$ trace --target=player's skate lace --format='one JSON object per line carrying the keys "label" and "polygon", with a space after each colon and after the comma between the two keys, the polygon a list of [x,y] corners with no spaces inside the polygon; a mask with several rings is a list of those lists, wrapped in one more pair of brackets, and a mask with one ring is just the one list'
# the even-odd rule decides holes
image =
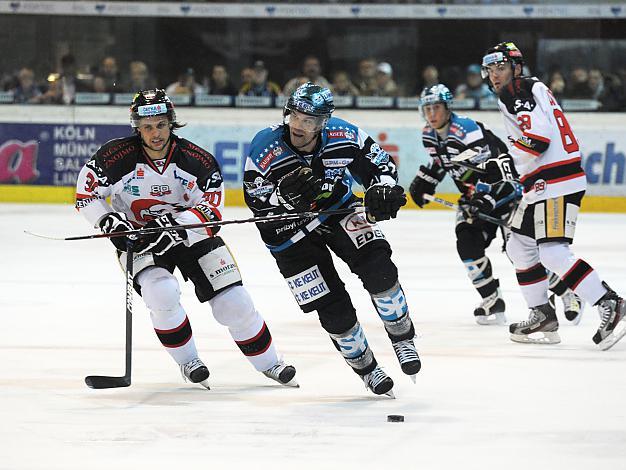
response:
{"label": "player's skate lace", "polygon": [[393,380],[384,372],[380,366],[376,366],[372,372],[362,376],[362,380],[363,380],[367,389],[378,395],[386,394],[393,397],[393,392],[390,391],[393,387]]}
{"label": "player's skate lace", "polygon": [[540,310],[537,308],[532,308],[528,319],[514,324],[519,329],[525,328],[533,325],[539,322],[539,316]]}
{"label": "player's skate lace", "polygon": [[415,346],[413,339],[408,339],[392,343],[392,345],[395,353],[401,366],[403,372],[408,375],[413,375],[418,373],[421,367],[421,362]]}
{"label": "player's skate lace", "polygon": [[[284,361],[280,359],[280,361],[270,368],[262,372],[265,376],[274,380],[281,384],[286,385],[290,383],[294,378],[296,373],[296,369],[290,365],[286,365]],[[298,384],[294,381],[293,385],[298,387]]]}
{"label": "player's skate lace", "polygon": [[181,372],[185,380],[188,380],[193,383],[199,383],[209,389],[207,381],[210,374],[208,368],[204,364],[199,358],[195,358],[190,361],[184,364],[180,365]]}

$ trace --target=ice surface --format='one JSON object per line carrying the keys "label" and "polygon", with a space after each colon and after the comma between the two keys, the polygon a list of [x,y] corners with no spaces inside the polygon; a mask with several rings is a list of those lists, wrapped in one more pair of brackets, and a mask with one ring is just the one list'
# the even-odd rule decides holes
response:
{"label": "ice surface", "polygon": [[[207,306],[196,301],[190,284],[183,285],[183,303],[191,319],[198,349],[211,371],[211,392],[182,381],[177,368],[158,342],[141,299],[135,297],[133,385],[126,389],[90,390],[82,382],[87,374],[123,374],[124,280],[108,240],[69,242],[44,240],[23,235],[23,229],[65,236],[91,233],[87,223],[69,206],[0,204],[0,310],[2,321],[0,332],[0,469],[135,469],[208,468],[309,469],[336,468],[365,469],[553,469],[624,468],[626,460],[626,339],[607,352],[598,351],[590,339],[599,323],[596,311],[588,306],[579,327],[562,321],[560,345],[523,345],[511,343],[505,327],[475,325],[471,311],[479,300],[456,257],[453,234],[454,214],[449,211],[401,211],[397,220],[381,224],[390,241],[420,338],[417,343],[424,364],[415,386],[400,370],[384,330],[358,280],[339,262],[339,266],[375,355],[395,381],[396,400],[373,396],[347,367],[312,314],[303,315],[251,224],[225,227],[222,234],[238,259],[245,283],[272,330],[276,344],[298,370],[299,389],[280,387],[254,370],[241,355],[224,328],[213,319]],[[626,293],[626,215],[582,214],[579,218],[574,250],[619,292]],[[500,278],[510,321],[525,319],[527,312],[510,266],[497,240],[489,250],[496,276]],[[226,218],[250,217],[246,208],[226,208]],[[404,414],[405,423],[386,423],[387,414]]]}

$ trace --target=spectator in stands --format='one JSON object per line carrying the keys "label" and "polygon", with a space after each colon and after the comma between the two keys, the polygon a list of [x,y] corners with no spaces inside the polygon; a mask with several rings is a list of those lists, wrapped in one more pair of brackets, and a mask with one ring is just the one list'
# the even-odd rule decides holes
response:
{"label": "spectator in stands", "polygon": [[600,70],[595,68],[588,71],[588,83],[590,90],[592,99],[598,100],[601,104],[600,111],[619,111],[623,106],[624,95],[623,97],[621,82],[617,76],[613,74],[608,74],[604,75]]}
{"label": "spectator in stands", "polygon": [[570,80],[567,88],[566,89],[566,97],[574,99],[591,99],[591,94],[588,83],[588,73],[586,69],[582,67],[577,67],[572,70]]}
{"label": "spectator in stands", "polygon": [[205,90],[195,79],[195,72],[193,68],[187,68],[179,77],[177,81],[167,86],[166,91],[166,95],[187,95],[200,94],[205,92]]}
{"label": "spectator in stands", "polygon": [[108,89],[107,88],[107,82],[104,77],[97,75],[93,77],[92,86],[92,91],[95,93],[109,93]]}
{"label": "spectator in stands", "polygon": [[68,104],[74,103],[76,92],[88,92],[92,91],[92,86],[93,76],[86,74],[78,74],[78,71],[75,58],[72,54],[67,54],[61,57],[61,63],[60,74],[52,74],[47,78],[50,94],[44,92],[46,102],[54,102],[58,97],[58,93],[60,92],[62,99],[61,103]]}
{"label": "spectator in stands", "polygon": [[38,102],[38,98],[43,94],[35,82],[35,76],[33,70],[29,68],[22,68],[17,75],[18,85],[12,90],[14,95],[14,103],[34,103]]}
{"label": "spectator in stands", "polygon": [[440,83],[438,68],[433,65],[427,65],[422,71],[421,78],[421,82],[418,87],[417,92],[418,96],[424,88],[429,88],[435,85]]}
{"label": "spectator in stands", "polygon": [[52,73],[47,78],[47,88],[43,94],[33,99],[33,103],[50,104],[70,104],[65,101],[63,82],[61,74],[57,73]]}
{"label": "spectator in stands", "polygon": [[562,103],[561,102],[565,94],[566,85],[564,77],[562,73],[558,70],[552,73],[547,83],[549,88],[552,92],[558,103]]}
{"label": "spectator in stands", "polygon": [[333,86],[333,94],[336,96],[359,96],[359,91],[355,85],[351,81],[349,76],[347,72],[343,71],[339,71],[334,74],[332,86]]}
{"label": "spectator in stands", "polygon": [[263,61],[257,60],[254,64],[253,70],[254,72],[252,82],[243,86],[239,91],[239,95],[252,96],[264,96],[275,97],[281,94],[280,86],[268,79],[269,73]]}
{"label": "spectator in stands", "polygon": [[96,76],[101,79],[97,82],[100,90],[103,85],[104,90],[99,92],[124,92],[121,85],[117,60],[111,56],[107,56],[102,61]]}
{"label": "spectator in stands", "polygon": [[250,67],[246,67],[241,70],[240,75],[240,89],[247,85],[251,86],[254,76],[254,70]]}
{"label": "spectator in stands", "polygon": [[375,88],[373,91],[372,95],[375,96],[394,97],[399,95],[398,87],[393,78],[393,73],[392,66],[386,62],[382,62],[377,65],[375,80]]}
{"label": "spectator in stands", "polygon": [[356,85],[359,90],[361,95],[368,96],[372,95],[376,87],[376,70],[378,63],[373,57],[360,60],[358,68],[358,75],[356,81]]}
{"label": "spectator in stands", "polygon": [[157,84],[153,77],[150,74],[147,65],[141,61],[134,61],[129,64],[129,82],[123,87],[126,92],[136,93],[142,90],[153,89],[157,89]]}
{"label": "spectator in stands", "polygon": [[300,77],[293,78],[286,83],[283,92],[284,96],[289,96],[299,87],[298,83],[302,83],[301,77],[305,77],[307,82],[308,80],[315,85],[322,87],[328,88],[332,90],[332,86],[326,78],[321,75],[321,65],[319,59],[312,55],[308,55],[304,60],[302,64],[302,76]]}
{"label": "spectator in stands", "polygon": [[475,103],[475,106],[478,106],[481,99],[486,99],[494,97],[486,83],[484,83],[481,74],[481,67],[477,64],[471,64],[466,71],[465,83],[458,86],[455,91],[455,99],[473,99]]}
{"label": "spectator in stands", "polygon": [[224,65],[217,64],[212,67],[211,77],[209,79],[207,85],[208,93],[211,95],[225,95],[232,96],[237,95],[237,91],[230,81],[229,75]]}

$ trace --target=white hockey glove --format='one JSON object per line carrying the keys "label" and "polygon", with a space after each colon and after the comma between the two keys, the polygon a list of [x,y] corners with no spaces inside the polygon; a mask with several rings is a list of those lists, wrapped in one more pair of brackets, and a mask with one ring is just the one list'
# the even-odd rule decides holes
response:
{"label": "white hockey glove", "polygon": [[[116,232],[122,232],[134,230],[134,228],[127,218],[126,214],[122,212],[112,212],[107,214],[98,222],[102,233],[109,234]],[[108,238],[119,251],[126,251],[127,247],[127,237],[123,236],[117,237]]]}
{"label": "white hockey glove", "polygon": [[[141,254],[141,253],[150,252],[157,255],[162,255],[175,246],[183,242],[188,238],[186,230],[182,229],[177,231],[173,230],[165,230],[155,233],[143,235],[135,245],[135,252]],[[151,221],[143,227],[145,229],[163,227],[175,227],[179,225],[171,214],[167,214]]]}

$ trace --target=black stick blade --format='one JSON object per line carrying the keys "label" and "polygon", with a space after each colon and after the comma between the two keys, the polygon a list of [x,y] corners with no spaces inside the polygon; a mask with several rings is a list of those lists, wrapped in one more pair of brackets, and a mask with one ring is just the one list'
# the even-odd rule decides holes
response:
{"label": "black stick blade", "polygon": [[103,389],[112,388],[127,387],[131,385],[130,377],[123,376],[119,377],[105,376],[88,376],[84,378],[87,386],[93,389]]}

